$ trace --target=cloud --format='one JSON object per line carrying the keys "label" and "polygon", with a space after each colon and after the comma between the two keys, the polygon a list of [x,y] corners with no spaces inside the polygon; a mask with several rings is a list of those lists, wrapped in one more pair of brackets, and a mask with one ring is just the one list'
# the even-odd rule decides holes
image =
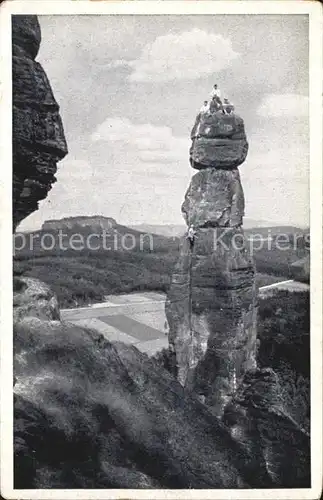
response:
{"label": "cloud", "polygon": [[308,115],[308,97],[303,95],[295,94],[269,94],[265,96],[259,108],[258,107],[257,113],[259,116],[276,118],[277,117],[299,117]]}
{"label": "cloud", "polygon": [[187,160],[189,144],[189,139],[182,137],[174,136],[170,127],[162,126],[157,126],[150,124],[135,124],[126,118],[109,118],[97,127],[91,137],[92,142],[102,141],[121,142],[130,147],[140,162],[147,163],[170,163],[178,161]]}
{"label": "cloud", "polygon": [[113,69],[121,67],[125,67],[129,66],[129,62],[125,60],[113,60],[115,61],[105,62],[102,63],[106,69]]}
{"label": "cloud", "polygon": [[120,66],[127,65],[133,70],[128,79],[133,82],[149,82],[153,81],[162,82],[170,81],[175,79],[180,80],[192,80],[221,71],[231,65],[229,64],[240,55],[234,51],[230,40],[221,35],[209,33],[203,30],[195,28],[190,31],[183,32],[180,34],[169,34],[157,37],[152,43],[146,45],[143,49],[139,58],[132,61],[116,61],[116,67]]}
{"label": "cloud", "polygon": [[72,182],[76,179],[81,182],[92,180],[95,174],[92,167],[88,161],[83,159],[78,159],[72,156],[68,156],[60,162],[58,166],[58,170],[56,176],[58,180],[64,183],[68,182]]}

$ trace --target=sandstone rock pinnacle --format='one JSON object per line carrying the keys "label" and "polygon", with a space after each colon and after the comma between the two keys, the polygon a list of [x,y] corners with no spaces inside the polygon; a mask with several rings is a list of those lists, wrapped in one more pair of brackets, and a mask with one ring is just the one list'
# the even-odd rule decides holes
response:
{"label": "sandstone rock pinnacle", "polygon": [[169,345],[174,354],[178,380],[183,386],[201,395],[216,415],[222,415],[223,409],[238,388],[246,371],[255,369],[256,342],[257,294],[255,283],[255,267],[247,248],[242,226],[244,211],[244,197],[239,172],[236,167],[245,160],[248,149],[243,120],[239,117],[216,112],[198,116],[192,131],[192,146],[190,152],[191,165],[200,170],[192,178],[182,206],[182,211],[188,227],[193,227],[195,231],[194,244],[184,236],[181,242],[180,255],[174,271],[166,303],[166,312],[169,324]]}

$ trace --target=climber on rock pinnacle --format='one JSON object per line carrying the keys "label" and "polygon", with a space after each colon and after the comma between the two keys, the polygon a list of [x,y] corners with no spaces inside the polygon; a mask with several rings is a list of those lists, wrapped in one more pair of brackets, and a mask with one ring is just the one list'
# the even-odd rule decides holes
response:
{"label": "climber on rock pinnacle", "polygon": [[191,225],[188,230],[186,238],[189,240],[191,248],[193,247],[195,238],[196,231],[195,231],[193,226]]}

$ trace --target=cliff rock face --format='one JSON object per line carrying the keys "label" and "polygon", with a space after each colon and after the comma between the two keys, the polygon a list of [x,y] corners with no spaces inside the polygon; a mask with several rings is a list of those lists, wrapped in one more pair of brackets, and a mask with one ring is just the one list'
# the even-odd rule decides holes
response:
{"label": "cliff rock face", "polygon": [[36,16],[25,16],[15,15],[12,19],[12,64],[13,86],[13,224],[15,229],[20,222],[38,208],[38,201],[45,198],[52,185],[56,180],[55,175],[57,168],[57,162],[67,154],[67,148],[63,128],[59,112],[59,108],[46,75],[41,65],[35,59],[38,53],[41,37],[39,24]]}
{"label": "cliff rock face", "polygon": [[242,118],[233,113],[229,114],[225,114],[221,111],[214,112],[200,113],[197,117],[191,133],[192,145],[190,151],[190,161],[193,168],[200,169],[210,167],[224,169],[228,168],[230,169],[235,168],[242,164],[245,160],[248,152],[248,144]]}
{"label": "cliff rock face", "polygon": [[[169,326],[169,344],[174,354],[178,380],[184,386],[203,396],[215,414],[221,415],[226,405],[238,387],[247,371],[255,368],[256,338],[257,294],[255,284],[255,268],[249,254],[241,225],[244,213],[244,198],[239,173],[235,167],[238,160],[232,158],[232,144],[240,140],[246,145],[242,118],[217,112],[211,118],[207,115],[205,119],[199,116],[193,130],[192,158],[197,158],[197,139],[194,129],[200,127],[198,134],[210,135],[205,141],[219,140],[212,138],[228,126],[228,118],[233,127],[231,132],[240,135],[240,139],[232,139],[232,135],[221,142],[221,147],[208,145],[204,148],[198,143],[204,152],[205,167],[194,175],[186,194],[182,209],[188,227],[193,226],[195,233],[194,244],[184,237],[181,244],[180,256],[175,268],[166,304],[166,310]],[[205,125],[210,121],[210,132],[205,132]],[[210,146],[212,155],[208,157],[207,150]],[[231,169],[224,169],[224,165],[231,165]],[[240,163],[244,155],[239,155]]]}

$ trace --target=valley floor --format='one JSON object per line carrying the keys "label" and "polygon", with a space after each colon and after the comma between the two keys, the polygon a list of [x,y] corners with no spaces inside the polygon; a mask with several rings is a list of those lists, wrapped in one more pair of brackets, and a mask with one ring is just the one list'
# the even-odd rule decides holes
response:
{"label": "valley floor", "polygon": [[165,295],[154,292],[144,292],[119,295],[112,295],[106,296],[106,301],[101,303],[93,304],[88,307],[61,310],[61,316],[62,320],[67,321],[79,326],[95,329],[104,335],[105,338],[111,341],[121,341],[130,344],[135,344],[138,349],[150,355],[152,355],[169,345],[167,336],[168,330],[164,307],[165,309]]}
{"label": "valley floor", "polygon": [[[143,292],[118,295],[107,295],[104,302],[92,304],[87,307],[61,310],[61,318],[78,326],[95,329],[104,335],[107,340],[124,342],[128,344],[134,344],[141,351],[151,355],[168,346],[168,326],[165,314],[165,294],[154,292]],[[291,280],[286,280],[259,287],[260,298],[271,294],[276,290],[302,291],[309,290],[309,285]]]}

